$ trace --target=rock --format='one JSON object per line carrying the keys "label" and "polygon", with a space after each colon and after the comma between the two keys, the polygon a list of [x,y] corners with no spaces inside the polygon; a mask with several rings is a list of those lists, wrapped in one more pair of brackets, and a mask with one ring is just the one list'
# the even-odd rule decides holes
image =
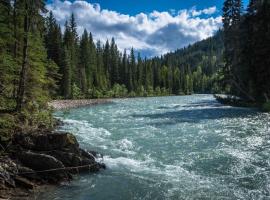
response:
{"label": "rock", "polygon": [[12,175],[18,172],[17,169],[17,165],[7,156],[2,156],[4,157],[0,157],[0,184],[2,188],[5,186],[11,187],[14,188],[16,187],[15,183],[12,177]]}
{"label": "rock", "polygon": [[[36,153],[29,151],[28,152],[24,152],[20,153],[18,157],[21,163],[27,167],[34,170],[38,176],[42,178],[42,180],[48,180],[51,182],[57,183],[58,182],[67,179],[69,180],[70,178],[66,170],[64,169],[65,167],[62,162],[56,159],[55,157],[48,155],[40,153]],[[46,171],[48,170],[53,170],[51,171]]]}
{"label": "rock", "polygon": [[96,152],[89,152],[85,150],[81,149],[80,150],[81,156],[85,157],[93,161],[95,161],[95,158],[97,154]]}
{"label": "rock", "polygon": [[36,151],[47,151],[64,149],[68,149],[74,151],[78,151],[79,145],[74,135],[73,135],[69,133],[57,132],[52,132],[54,133],[38,134],[15,134],[13,138],[13,144],[17,144],[26,149],[28,149]]}
{"label": "rock", "polygon": [[34,189],[35,185],[31,182],[28,180],[24,178],[19,176],[15,176],[14,178],[16,185],[18,185],[28,189]]}
{"label": "rock", "polygon": [[58,160],[54,157],[49,155],[31,152],[32,151],[27,151],[29,152],[23,152],[19,154],[19,159],[22,163],[24,165],[32,169],[37,171],[44,170],[60,168],[64,168],[64,167],[63,163]]}
{"label": "rock", "polygon": [[[25,134],[13,134],[12,143],[9,147],[5,155],[0,156],[0,200],[3,192],[7,192],[8,196],[15,194],[15,198],[11,199],[28,199],[27,194],[28,196],[30,190],[34,189],[36,185],[52,183],[54,184],[63,181],[72,179],[72,173],[85,172],[96,172],[103,168],[105,170],[105,164],[98,163],[96,160],[100,155],[93,151],[84,150],[79,148],[79,145],[74,135],[62,132],[51,132],[50,129],[39,133]],[[17,193],[17,189],[27,192],[21,195]]]}
{"label": "rock", "polygon": [[54,157],[60,161],[66,166],[64,167],[79,167],[76,169],[68,170],[72,173],[74,173],[86,171],[96,172],[100,170],[100,168],[103,168],[95,161],[95,157],[91,154],[84,150],[80,149],[80,154],[71,153],[67,152],[59,151],[54,151],[46,152],[46,154],[48,154]]}
{"label": "rock", "polygon": [[106,165],[103,163],[99,163],[99,167],[102,169],[106,169]]}
{"label": "rock", "polygon": [[77,154],[67,152],[56,150],[54,151],[47,152],[45,153],[54,157],[60,161],[64,164],[64,166],[68,167],[72,167],[79,166],[81,165],[82,161],[81,157]]}
{"label": "rock", "polygon": [[29,168],[24,166],[18,165],[18,174],[19,174],[23,177],[27,178],[28,179],[41,181],[41,177],[38,176],[35,172],[35,171]]}
{"label": "rock", "polygon": [[61,120],[57,118],[55,118],[54,121],[54,126],[55,128],[60,127],[64,125],[64,122]]}
{"label": "rock", "polygon": [[9,173],[4,169],[2,168],[4,167],[0,167],[0,182],[1,188],[5,188],[5,186],[11,187],[14,188],[16,187],[14,180],[11,178],[10,173]]}

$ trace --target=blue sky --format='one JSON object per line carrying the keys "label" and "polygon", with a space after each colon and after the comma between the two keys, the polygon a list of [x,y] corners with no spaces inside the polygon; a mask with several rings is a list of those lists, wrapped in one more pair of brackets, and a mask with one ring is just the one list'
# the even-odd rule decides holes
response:
{"label": "blue sky", "polygon": [[[129,49],[133,47],[144,55],[149,56],[154,56],[163,54],[167,52],[172,51],[213,35],[222,25],[222,20],[221,15],[223,0],[86,0],[82,1],[76,0],[68,0],[64,1],[58,0],[49,0],[46,7],[51,10],[62,27],[72,12],[75,14],[78,26],[78,32],[81,34],[84,28],[93,33],[95,40],[99,39],[103,42],[114,37],[120,50]],[[248,0],[243,0],[246,6]]]}
{"label": "blue sky", "polygon": [[[116,11],[125,14],[135,15],[142,12],[145,13],[149,13],[153,11],[153,10],[162,11],[168,11],[173,9],[176,10],[188,9],[195,6],[199,9],[203,9],[207,7],[216,6],[219,12],[216,13],[216,15],[221,14],[222,6],[224,1],[222,0],[87,0],[87,2],[92,3],[96,3],[100,4],[102,8]],[[248,0],[243,0],[243,2],[245,6],[248,4]],[[49,0],[50,3],[54,0]]]}

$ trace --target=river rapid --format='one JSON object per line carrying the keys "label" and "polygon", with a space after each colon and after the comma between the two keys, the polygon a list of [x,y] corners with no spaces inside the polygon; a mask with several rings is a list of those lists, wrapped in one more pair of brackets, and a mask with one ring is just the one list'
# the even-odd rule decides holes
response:
{"label": "river rapid", "polygon": [[55,116],[63,120],[65,124],[61,129],[75,134],[82,148],[99,152],[104,155],[103,162],[107,165],[107,169],[96,174],[84,174],[77,176],[71,183],[62,185],[38,196],[38,199],[60,200],[117,200],[144,199],[148,200],[179,199],[211,199],[215,200],[222,199],[270,199],[270,115],[251,108],[239,108],[221,105],[210,95],[194,95],[190,96],[159,97],[149,98],[115,99],[113,103],[88,107],[84,107],[56,112]]}

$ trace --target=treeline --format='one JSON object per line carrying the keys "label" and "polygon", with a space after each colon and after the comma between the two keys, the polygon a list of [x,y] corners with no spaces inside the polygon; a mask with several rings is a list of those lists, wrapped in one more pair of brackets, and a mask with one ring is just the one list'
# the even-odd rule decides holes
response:
{"label": "treeline", "polygon": [[85,30],[81,37],[78,37],[76,29],[76,23],[73,13],[70,19],[66,22],[63,36],[59,27],[51,12],[46,20],[46,27],[45,42],[48,53],[48,58],[57,64],[61,78],[56,96],[61,96],[64,98],[90,98],[134,96],[154,96],[176,94],[174,95],[211,92],[213,80],[213,73],[215,73],[220,63],[222,51],[222,35],[220,31],[216,36],[174,53],[168,54],[160,58],[146,59],[142,59],[139,53],[136,56],[133,47],[128,55],[126,51],[120,52],[114,40],[108,41],[103,45],[100,41],[94,42],[92,35]]}
{"label": "treeline", "polygon": [[247,10],[243,10],[243,5],[241,0],[226,0],[224,3],[223,12],[224,34],[225,51],[224,55],[226,63],[222,73],[222,82],[224,89],[227,93],[242,97],[246,101],[263,103],[269,101],[270,95],[270,35],[270,0],[250,0]]}

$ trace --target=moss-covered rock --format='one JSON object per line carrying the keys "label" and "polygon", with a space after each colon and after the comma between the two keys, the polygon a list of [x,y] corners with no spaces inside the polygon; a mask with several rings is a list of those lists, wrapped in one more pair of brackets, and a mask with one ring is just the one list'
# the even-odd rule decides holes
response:
{"label": "moss-covered rock", "polygon": [[26,149],[36,150],[37,151],[48,151],[52,150],[69,149],[75,151],[79,151],[79,145],[74,135],[70,134],[71,133],[57,132],[51,132],[47,133],[41,133],[25,134],[21,133],[19,134],[15,134],[13,137],[13,144],[17,144]]}

